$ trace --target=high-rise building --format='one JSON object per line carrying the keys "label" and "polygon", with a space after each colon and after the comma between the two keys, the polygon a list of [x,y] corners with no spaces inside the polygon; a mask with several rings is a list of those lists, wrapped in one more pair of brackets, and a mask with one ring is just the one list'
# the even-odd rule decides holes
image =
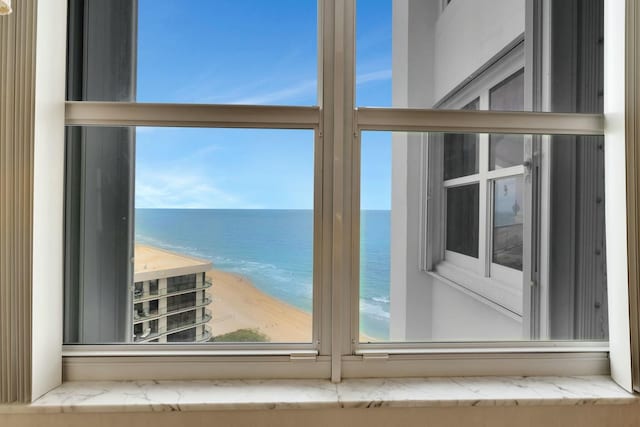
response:
{"label": "high-rise building", "polygon": [[208,341],[212,334],[206,323],[211,319],[211,313],[207,308],[212,300],[205,290],[213,285],[206,277],[206,272],[212,268],[211,262],[145,245],[137,244],[135,248],[133,300],[133,342],[195,342]]}

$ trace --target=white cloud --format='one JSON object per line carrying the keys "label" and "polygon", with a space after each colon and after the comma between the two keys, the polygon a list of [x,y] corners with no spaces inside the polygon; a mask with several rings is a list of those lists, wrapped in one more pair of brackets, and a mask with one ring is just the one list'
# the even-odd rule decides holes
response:
{"label": "white cloud", "polygon": [[317,80],[307,80],[285,88],[279,89],[269,92],[252,95],[229,101],[231,103],[236,104],[259,105],[271,104],[293,98],[303,95],[312,96],[317,89]]}
{"label": "white cloud", "polygon": [[[318,83],[316,79],[301,81],[288,87],[281,88],[267,92],[261,93],[252,88],[249,95],[245,96],[228,97],[222,102],[234,104],[259,105],[267,105],[294,99],[301,96],[313,96],[316,92],[318,87]],[[392,76],[391,69],[386,69],[367,73],[356,76],[356,84],[360,85],[372,82],[390,80]]]}
{"label": "white cloud", "polygon": [[176,171],[153,171],[138,170],[136,174],[136,208],[199,208],[203,209],[222,208],[259,208],[259,207],[246,202],[240,198],[224,191],[212,184],[207,176],[186,170]]}
{"label": "white cloud", "polygon": [[362,74],[356,76],[356,84],[359,85],[371,82],[379,81],[390,80],[392,76],[392,72],[389,68],[385,70],[381,70]]}

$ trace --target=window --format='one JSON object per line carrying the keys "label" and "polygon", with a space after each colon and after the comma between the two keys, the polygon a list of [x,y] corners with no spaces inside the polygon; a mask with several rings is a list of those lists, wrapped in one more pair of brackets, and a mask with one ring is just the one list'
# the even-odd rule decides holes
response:
{"label": "window", "polygon": [[[124,344],[128,351],[145,352],[188,348],[165,343],[188,343],[219,356],[249,355],[263,362],[315,359],[312,376],[372,375],[361,361],[377,354],[399,364],[403,353],[422,355],[435,348],[447,351],[452,343],[499,352],[502,345],[552,347],[571,340],[592,348],[605,360],[608,325],[605,252],[605,209],[602,113],[602,47],[590,32],[601,34],[601,2],[569,12],[555,4],[549,16],[527,16],[522,2],[496,1],[490,8],[460,0],[445,15],[436,11],[451,2],[416,2],[407,10],[402,2],[357,2],[358,33],[338,37],[331,17],[356,13],[350,0],[342,12],[330,1],[261,5],[268,16],[300,16],[290,28],[273,24],[282,20],[260,20],[269,43],[243,22],[246,41],[227,62],[206,62],[210,47],[193,40],[213,37],[200,16],[193,16],[195,32],[177,30],[178,38],[201,54],[191,64],[205,75],[185,97],[156,89],[168,81],[161,65],[190,53],[173,45],[166,59],[158,55],[148,29],[163,23],[143,0],[117,21],[129,31],[106,31],[117,45],[128,47],[125,64],[113,60],[115,53],[99,43],[101,7],[87,0],[88,13],[71,14],[71,41],[76,23],[86,36],[70,53],[67,153],[67,251],[78,261],[67,270],[66,344],[69,358],[94,344]],[[537,44],[560,29],[577,40],[575,47]],[[302,26],[312,16],[324,39],[337,36],[346,53],[332,44],[316,47],[315,29]],[[250,2],[223,2],[228,22],[235,22]],[[228,310],[238,288],[251,293],[241,312]],[[265,72],[281,83],[280,90],[259,94]],[[158,257],[173,258],[172,271],[152,265]],[[493,18],[502,30],[493,33],[477,24]],[[243,203],[231,190],[241,186],[252,203]],[[101,320],[92,323],[87,307],[96,308]],[[225,97],[199,96],[208,91],[226,91]],[[258,309],[272,316],[256,322]],[[181,67],[182,86],[191,74]],[[216,74],[224,67],[243,73]],[[290,55],[259,52],[267,47]],[[210,179],[190,179],[198,171]],[[566,72],[575,61],[588,62]],[[350,52],[355,54],[355,73],[350,62]],[[310,78],[290,81],[297,73]],[[240,88],[250,93],[230,96]],[[137,37],[128,36],[138,24]],[[387,375],[389,367],[373,375]]]}
{"label": "window", "polygon": [[[522,286],[523,257],[524,253],[524,223],[525,211],[530,221],[530,206],[525,204],[531,196],[531,190],[527,188],[525,197],[524,177],[529,171],[526,151],[530,152],[531,138],[523,135],[495,134],[435,134],[430,148],[432,156],[443,156],[443,192],[439,193],[446,201],[433,200],[433,204],[447,206],[443,220],[446,225],[444,259],[483,278],[490,278],[518,287]],[[524,109],[524,69],[519,69],[496,83],[486,75],[496,76],[513,71],[508,59],[515,55],[511,52],[490,67],[465,88],[464,100],[470,93],[478,98],[463,107],[464,110],[478,110],[480,105],[488,106],[489,110],[506,111],[520,111]],[[431,168],[427,173],[436,186],[440,179],[433,174],[439,173],[440,168]],[[449,108],[454,107],[459,102],[455,95],[442,103]],[[455,275],[449,279],[459,283],[465,280]],[[443,228],[434,218],[432,227]],[[438,137],[443,139],[442,148],[438,148]],[[480,252],[479,248],[489,248]],[[471,164],[472,168],[464,165]]]}
{"label": "window", "polygon": [[480,227],[478,214],[480,209],[479,202],[479,184],[475,183],[461,186],[447,188],[446,193],[446,250],[474,258],[478,258],[479,250],[479,231]]}
{"label": "window", "polygon": [[[264,341],[294,343],[313,352],[319,303],[315,301],[314,257],[316,234],[314,211],[318,185],[314,184],[319,118],[317,105],[317,1],[258,3],[254,1],[201,2],[176,14],[172,5],[145,0],[108,3],[94,0],[71,1],[69,23],[68,99],[81,102],[108,101],[145,108],[153,101],[182,110],[201,104],[207,123],[179,123],[177,128],[160,121],[158,127],[110,123],[105,126],[68,126],[67,131],[67,248],[77,259],[67,270],[66,344],[94,344],[144,342],[209,342],[205,337]],[[180,331],[188,316],[196,333]],[[274,18],[283,14],[294,17],[284,25]],[[230,122],[209,119],[228,114]],[[168,24],[175,28],[171,35],[164,30]],[[265,104],[274,108],[254,108]]]}
{"label": "window", "polygon": [[[368,71],[373,63],[393,67],[391,98],[381,97],[373,105],[390,110],[359,109],[360,227],[360,352],[375,351],[384,341],[412,343],[466,341],[607,340],[607,316],[602,303],[606,298],[606,275],[601,256],[604,252],[604,140],[599,137],[553,135],[553,129],[510,132],[497,127],[479,133],[469,124],[488,111],[503,112],[506,124],[515,112],[537,111],[579,113],[602,112],[603,78],[599,65],[589,70],[568,63],[590,52],[592,64],[602,62],[600,2],[565,8],[553,1],[546,16],[515,2],[461,2],[443,14],[437,14],[437,2],[405,5],[392,4],[392,13],[378,11],[387,21],[365,7],[360,20],[376,15],[378,28],[392,36],[391,49],[380,48],[375,54],[368,50],[377,34],[365,24],[358,26],[358,41],[364,46],[357,56],[356,70]],[[379,234],[385,236],[387,252],[373,259],[370,253]],[[371,97],[369,83],[362,78],[356,88],[358,100]],[[375,205],[388,213],[384,225],[372,221]],[[575,34],[573,48],[563,44],[557,34]],[[442,126],[450,113],[452,131],[437,131]],[[500,23],[500,34],[485,26],[486,22]],[[588,223],[593,233],[577,232],[570,232]],[[451,110],[464,112],[456,123]],[[428,116],[435,109],[450,110],[439,115]],[[589,179],[581,173],[587,169],[595,172]],[[588,305],[580,305],[586,295],[591,295]],[[553,37],[549,45],[542,42],[543,37]]]}

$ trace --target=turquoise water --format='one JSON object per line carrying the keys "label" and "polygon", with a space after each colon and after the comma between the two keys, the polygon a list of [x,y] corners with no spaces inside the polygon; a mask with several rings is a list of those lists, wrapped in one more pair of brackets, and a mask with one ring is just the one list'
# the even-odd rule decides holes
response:
{"label": "turquoise water", "polygon": [[[136,242],[147,244],[213,261],[214,268],[242,275],[264,292],[308,312],[312,310],[313,214],[312,210],[248,210],[200,209],[136,209]],[[365,334],[380,339],[387,339],[389,326],[389,211],[363,211],[361,230],[361,329]]]}

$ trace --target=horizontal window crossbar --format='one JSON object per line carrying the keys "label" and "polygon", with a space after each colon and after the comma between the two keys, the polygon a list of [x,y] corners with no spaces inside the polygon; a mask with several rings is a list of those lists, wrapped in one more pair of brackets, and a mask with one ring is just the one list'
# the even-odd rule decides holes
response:
{"label": "horizontal window crossbar", "polygon": [[517,165],[517,166],[505,168],[503,169],[499,169],[488,171],[486,177],[491,180],[496,179],[504,178],[519,175],[525,173],[525,166],[521,165]]}
{"label": "horizontal window crossbar", "polygon": [[437,354],[441,355],[470,354],[535,353],[577,353],[590,352],[605,353],[609,351],[609,342],[596,341],[592,342],[580,341],[524,341],[504,342],[456,342],[444,343],[440,342],[424,343],[397,343],[393,342],[379,343],[361,343],[355,351],[355,355],[374,354]]}
{"label": "horizontal window crossbar", "polygon": [[252,344],[200,344],[196,345],[192,344],[178,343],[174,344],[145,344],[123,345],[69,345],[63,346],[63,357],[110,357],[114,356],[121,357],[127,356],[136,357],[189,356],[228,356],[232,357],[253,356],[288,356],[296,354],[318,355],[318,350],[310,348],[310,344],[305,345],[297,344],[262,344],[258,345]]}
{"label": "horizontal window crossbar", "polygon": [[128,126],[238,128],[308,129],[313,129],[319,127],[320,119],[320,109],[315,107],[265,106],[225,105],[169,104],[110,102],[80,102],[68,101],[66,105],[66,124],[81,126]]}
{"label": "horizontal window crossbar", "polygon": [[480,174],[473,174],[475,175],[470,175],[451,179],[444,181],[443,184],[444,187],[454,187],[472,184],[480,182]]}
{"label": "horizontal window crossbar", "polygon": [[356,113],[357,129],[362,130],[433,132],[487,133],[526,134],[571,135],[604,135],[604,116],[599,114],[538,113],[527,112],[480,111],[382,108],[359,108]]}

